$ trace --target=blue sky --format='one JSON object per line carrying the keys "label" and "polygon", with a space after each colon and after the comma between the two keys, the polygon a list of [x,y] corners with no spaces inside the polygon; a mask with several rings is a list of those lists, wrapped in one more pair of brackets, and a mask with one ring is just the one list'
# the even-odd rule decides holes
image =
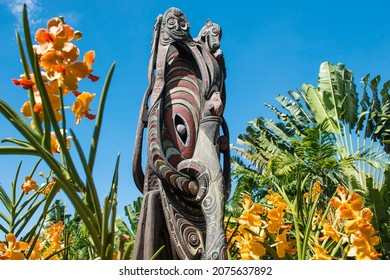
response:
{"label": "blue sky", "polygon": [[[117,153],[122,153],[119,177],[119,207],[129,204],[140,194],[134,185],[131,173],[131,162],[140,103],[147,85],[147,68],[149,57],[152,28],[156,17],[170,7],[178,7],[184,12],[191,24],[191,34],[195,38],[207,19],[220,24],[223,29],[221,48],[224,53],[227,67],[227,103],[225,113],[230,129],[232,143],[236,142],[237,135],[245,131],[248,121],[260,116],[273,117],[263,103],[276,104],[275,97],[279,94],[286,94],[288,90],[296,90],[303,82],[316,85],[319,65],[326,60],[333,63],[344,62],[346,67],[354,71],[356,84],[367,72],[374,76],[381,73],[383,80],[390,80],[390,24],[388,13],[390,6],[385,0],[381,1],[234,1],[161,1],[125,1],[113,0],[83,1],[75,0],[59,1],[37,0],[22,1],[0,0],[0,16],[1,20],[0,37],[0,97],[19,110],[26,99],[26,93],[12,84],[11,79],[19,76],[23,72],[15,40],[15,29],[21,29],[21,4],[27,2],[33,33],[40,27],[45,27],[48,19],[62,15],[68,24],[83,33],[83,38],[76,43],[82,54],[93,48],[96,53],[94,73],[102,78],[95,84],[87,82],[81,84],[79,89],[96,93],[98,98],[111,63],[116,62],[116,68],[110,88],[95,171],[95,177],[101,196],[108,192]],[[5,189],[11,181],[20,157],[1,156],[0,161],[0,182]],[[94,123],[84,118],[79,125],[73,127],[70,115],[68,123],[87,147]],[[0,116],[0,138],[19,136],[4,118]],[[36,159],[22,158],[27,171]],[[98,102],[97,97],[92,107],[95,113]]]}

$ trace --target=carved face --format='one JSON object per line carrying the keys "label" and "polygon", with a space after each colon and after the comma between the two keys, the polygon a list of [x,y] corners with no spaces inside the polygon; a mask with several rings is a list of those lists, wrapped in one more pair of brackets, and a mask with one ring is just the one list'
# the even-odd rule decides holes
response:
{"label": "carved face", "polygon": [[189,31],[190,25],[185,16],[179,9],[175,8],[171,8],[164,14],[163,21],[163,27],[166,33],[172,38],[176,40],[184,40],[188,39],[189,35]]}
{"label": "carved face", "polygon": [[222,31],[219,25],[215,23],[213,23],[209,20],[207,20],[205,27],[202,29],[200,35],[201,35],[201,39],[205,42],[207,46],[212,53],[218,50],[220,46],[220,42],[222,35]]}

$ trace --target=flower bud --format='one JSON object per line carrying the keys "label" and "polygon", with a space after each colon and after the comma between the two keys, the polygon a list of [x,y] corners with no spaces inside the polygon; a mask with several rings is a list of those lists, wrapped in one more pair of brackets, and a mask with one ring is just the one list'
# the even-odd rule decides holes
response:
{"label": "flower bud", "polygon": [[73,40],[80,40],[82,37],[83,36],[81,32],[79,31],[75,31],[74,33],[74,37]]}

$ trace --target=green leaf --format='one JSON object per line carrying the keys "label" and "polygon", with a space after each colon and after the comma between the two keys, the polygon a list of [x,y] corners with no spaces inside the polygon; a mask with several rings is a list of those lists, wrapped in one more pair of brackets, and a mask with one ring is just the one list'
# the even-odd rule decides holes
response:
{"label": "green leaf", "polygon": [[[35,104],[35,100],[34,93],[32,88],[31,87],[28,91],[29,94],[30,108],[32,115],[33,122],[36,124],[35,128],[41,136],[43,133],[42,128],[40,124],[40,120],[38,115],[34,110]],[[30,68],[28,65],[23,46],[21,39],[18,32],[16,32],[16,35],[19,51],[21,58],[24,70],[25,75],[27,79],[30,79]],[[32,46],[33,45],[27,45],[27,48],[29,52],[30,57],[33,57]],[[30,38],[30,37],[29,33],[25,33],[26,37]],[[27,41],[31,44],[31,40]],[[28,27],[28,23],[26,23],[27,25]]]}
{"label": "green leaf", "polygon": [[8,215],[6,215],[2,212],[0,212],[0,218],[2,218],[9,226],[11,224],[11,220],[6,216]]}
{"label": "green leaf", "polygon": [[6,119],[11,122],[14,127],[28,140],[32,140],[33,139],[36,141],[40,141],[41,137],[37,132],[33,130],[30,126],[24,119],[20,117],[18,113],[4,101],[0,98],[0,112],[4,115]]}
{"label": "green leaf", "polygon": [[338,126],[334,123],[333,119],[334,120],[333,116],[329,114],[328,109],[330,109],[330,106],[326,107],[324,103],[322,93],[320,92],[315,88],[311,85],[307,84],[303,84],[302,87],[307,97],[307,99],[310,110],[313,114],[315,118],[317,123],[320,124],[325,123],[323,122],[328,121],[329,126],[327,127],[327,131],[334,133],[338,133],[340,132]]}
{"label": "green leaf", "polygon": [[96,186],[93,179],[93,175],[87,162],[85,155],[83,151],[76,135],[72,129],[70,131],[79,156],[85,173],[86,174],[87,184],[86,197],[87,201],[93,208],[94,215],[96,215],[98,224],[99,224],[99,229],[100,231],[102,226],[101,224],[102,216],[101,211],[101,207],[97,192]]}
{"label": "green leaf", "polygon": [[101,129],[103,118],[105,105],[109,87],[115,67],[115,63],[113,63],[108,73],[103,87],[96,118],[95,127],[93,134],[88,162],[90,167],[91,172],[93,171],[97,150]]}
{"label": "green leaf", "polygon": [[2,186],[0,184],[0,199],[7,210],[9,212],[11,212],[12,207],[12,203],[10,198]]}
{"label": "green leaf", "polygon": [[360,110],[358,120],[357,127],[356,131],[358,132],[362,131],[365,126],[364,124],[370,107],[371,102],[367,91],[368,79],[369,81],[370,74],[367,74],[366,76],[362,78],[363,88],[363,95],[360,102]]}
{"label": "green leaf", "polygon": [[[3,231],[4,235],[5,234],[9,233],[9,229],[8,231],[1,223],[0,226],[0,230]],[[0,211],[0,215],[1,217],[1,213]]]}
{"label": "green leaf", "polygon": [[165,248],[165,245],[164,245],[162,246],[158,249],[158,250],[151,258],[151,260],[156,260],[160,254]]}
{"label": "green leaf", "polygon": [[142,203],[142,197],[138,197],[134,202],[133,200],[133,206],[130,205],[124,206],[125,214],[128,218],[129,222],[131,226],[131,229],[134,234],[136,234],[138,225],[139,219]]}
{"label": "green leaf", "polygon": [[30,209],[15,222],[14,227],[14,228],[18,227],[18,229],[15,234],[15,236],[17,236],[22,233],[22,232],[31,219],[44,201],[46,200],[46,196],[45,198],[42,198],[39,202],[34,204]]}
{"label": "green leaf", "polygon": [[31,63],[32,64],[33,64],[34,54],[33,47],[33,43],[32,43],[30,30],[28,17],[26,4],[24,4],[23,9],[23,29],[25,37],[26,47],[27,45],[27,50]]}
{"label": "green leaf", "polygon": [[38,155],[37,151],[33,148],[20,147],[10,146],[1,146],[0,149],[0,155],[29,155],[38,156]]}
{"label": "green leaf", "polygon": [[132,235],[130,230],[125,223],[121,217],[117,217],[115,221],[116,226],[120,232],[126,234],[130,236],[131,235]]}
{"label": "green leaf", "polygon": [[389,90],[390,88],[390,80],[386,81],[383,85],[382,90],[381,89],[380,93],[382,97],[382,103],[385,104],[389,102],[390,102]]}
{"label": "green leaf", "polygon": [[328,62],[325,62],[320,65],[320,68],[318,78],[318,90],[320,94],[322,101],[324,107],[327,112],[327,118],[332,118],[338,121],[341,114],[343,97],[342,86],[342,81],[336,66]]}

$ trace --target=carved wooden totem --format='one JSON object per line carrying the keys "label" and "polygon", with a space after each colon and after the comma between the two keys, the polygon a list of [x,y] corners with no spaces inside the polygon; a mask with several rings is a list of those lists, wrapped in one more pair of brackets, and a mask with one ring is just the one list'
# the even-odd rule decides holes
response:
{"label": "carved wooden totem", "polygon": [[[142,102],[138,124],[133,163],[133,172],[135,183],[144,196],[133,256],[134,259],[150,259],[162,245],[166,246],[158,257],[164,259],[226,259],[226,239],[224,229],[224,207],[230,191],[230,163],[228,127],[222,115],[226,99],[224,82],[226,74],[224,61],[220,46],[222,31],[220,27],[208,20],[200,32],[197,38],[193,39],[189,33],[190,25],[183,13],[178,8],[169,8],[164,15],[158,16],[153,31],[152,48],[148,71],[149,86],[146,91]],[[142,167],[142,150],[143,134],[147,129],[147,160],[145,174]]]}

